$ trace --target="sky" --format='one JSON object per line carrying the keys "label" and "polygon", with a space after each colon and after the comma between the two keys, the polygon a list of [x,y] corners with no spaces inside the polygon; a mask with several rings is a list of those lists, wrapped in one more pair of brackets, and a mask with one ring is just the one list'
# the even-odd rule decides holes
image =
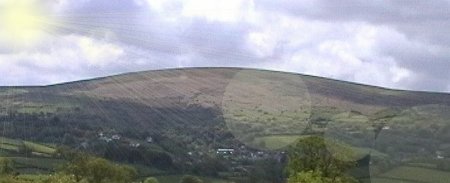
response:
{"label": "sky", "polygon": [[336,1],[314,0],[231,0],[222,1],[201,0],[0,0],[0,86],[21,85],[44,85],[137,71],[187,67],[244,67],[293,72],[398,89],[450,92],[450,0],[372,0],[344,0]]}

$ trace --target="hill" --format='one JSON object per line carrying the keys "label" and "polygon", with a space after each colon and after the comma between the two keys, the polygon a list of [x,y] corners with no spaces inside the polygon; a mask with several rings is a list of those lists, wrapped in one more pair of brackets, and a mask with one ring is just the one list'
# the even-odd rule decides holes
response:
{"label": "hill", "polygon": [[140,72],[47,86],[23,87],[0,87],[0,129],[4,137],[60,146],[66,146],[91,152],[113,160],[152,167],[167,173],[185,170],[203,172],[210,176],[218,176],[220,172],[233,172],[237,165],[231,165],[231,161],[222,161],[217,149],[235,149],[234,161],[255,160],[259,158],[275,157],[287,146],[299,138],[314,134],[318,134],[352,145],[360,155],[357,159],[371,154],[379,158],[380,165],[374,173],[387,171],[389,166],[406,161],[431,160],[436,158],[436,153],[445,157],[450,153],[450,126],[449,122],[450,94],[440,93],[395,90],[299,74],[236,68],[188,68]]}

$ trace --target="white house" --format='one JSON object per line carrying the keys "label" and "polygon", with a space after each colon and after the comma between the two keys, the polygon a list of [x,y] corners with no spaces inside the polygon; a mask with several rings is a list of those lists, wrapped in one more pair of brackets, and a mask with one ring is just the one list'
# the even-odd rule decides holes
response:
{"label": "white house", "polygon": [[140,143],[130,143],[130,147],[136,148],[140,147]]}
{"label": "white house", "polygon": [[151,137],[147,137],[146,140],[147,143],[152,143],[153,142],[153,138]]}
{"label": "white house", "polygon": [[115,134],[115,136],[114,134],[111,138],[114,140],[120,140],[121,139],[120,135]]}
{"label": "white house", "polygon": [[217,149],[217,152],[215,153],[224,155],[233,154],[234,153],[234,149]]}

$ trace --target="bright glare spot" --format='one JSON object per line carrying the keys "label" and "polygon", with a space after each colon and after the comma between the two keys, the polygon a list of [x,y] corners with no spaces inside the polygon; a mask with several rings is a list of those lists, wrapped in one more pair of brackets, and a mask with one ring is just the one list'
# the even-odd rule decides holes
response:
{"label": "bright glare spot", "polygon": [[38,39],[43,33],[45,28],[46,23],[49,21],[42,12],[42,9],[36,1],[30,0],[0,0],[0,41],[6,41],[9,43],[17,45],[28,45],[32,43]]}

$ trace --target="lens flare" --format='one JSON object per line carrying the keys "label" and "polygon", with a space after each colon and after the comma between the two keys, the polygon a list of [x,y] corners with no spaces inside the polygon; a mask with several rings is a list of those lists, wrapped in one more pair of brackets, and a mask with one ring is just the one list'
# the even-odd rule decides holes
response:
{"label": "lens flare", "polygon": [[28,45],[34,42],[40,38],[43,34],[46,28],[46,24],[49,22],[49,18],[44,15],[43,11],[43,7],[34,0],[0,0],[0,41],[9,43],[17,45]]}

